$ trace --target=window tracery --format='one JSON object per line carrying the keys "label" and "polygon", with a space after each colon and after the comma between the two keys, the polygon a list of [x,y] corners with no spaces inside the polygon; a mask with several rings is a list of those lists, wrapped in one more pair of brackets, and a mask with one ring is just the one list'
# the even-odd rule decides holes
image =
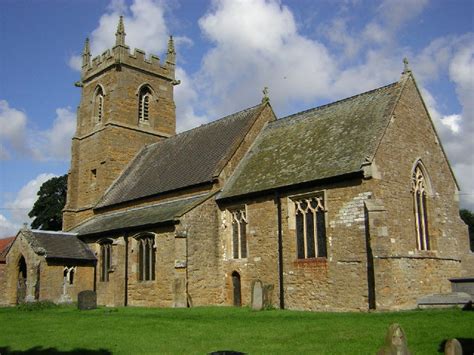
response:
{"label": "window tracery", "polygon": [[294,201],[295,205],[296,234],[297,244],[297,259],[304,259],[320,257],[327,257],[326,234],[326,228],[324,198],[324,194],[321,193],[309,198],[304,198]]}
{"label": "window tracery", "polygon": [[427,186],[425,177],[421,165],[417,164],[414,170],[412,178],[412,187],[414,204],[415,220],[417,243],[417,250],[430,250],[430,243],[428,229],[427,193]]}
{"label": "window tracery", "polygon": [[231,211],[232,221],[232,255],[234,259],[242,259],[247,258],[247,216],[245,208]]}
{"label": "window tracery", "polygon": [[155,264],[156,260],[155,253],[155,240],[154,236],[144,236],[137,239],[138,243],[138,255],[139,281],[148,281],[155,280]]}

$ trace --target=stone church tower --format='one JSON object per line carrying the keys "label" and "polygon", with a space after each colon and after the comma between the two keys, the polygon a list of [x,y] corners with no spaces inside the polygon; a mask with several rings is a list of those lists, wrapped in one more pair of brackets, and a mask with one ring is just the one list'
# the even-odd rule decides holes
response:
{"label": "stone church tower", "polygon": [[125,42],[125,31],[122,16],[117,27],[115,47],[92,59],[87,38],[82,56],[81,80],[75,84],[82,89],[80,103],[77,116],[77,127],[72,143],[71,167],[69,172],[67,201],[63,215],[63,229],[67,231],[85,219],[93,215],[93,208],[105,191],[142,147],[175,134],[176,120],[173,87],[180,82],[175,79],[175,60],[176,56],[172,36],[169,40],[167,55],[163,64],[155,54],[145,59],[145,52],[135,48],[133,55]]}

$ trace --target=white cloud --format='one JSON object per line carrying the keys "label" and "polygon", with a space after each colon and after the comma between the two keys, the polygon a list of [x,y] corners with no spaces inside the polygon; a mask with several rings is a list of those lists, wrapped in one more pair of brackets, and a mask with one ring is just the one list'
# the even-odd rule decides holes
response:
{"label": "white cloud", "polygon": [[184,69],[177,67],[176,70],[176,77],[180,78],[181,84],[175,87],[176,114],[177,120],[177,132],[181,132],[190,129],[206,122],[206,117],[198,115],[195,111],[198,101],[198,94],[196,89],[193,84],[193,82],[188,76]]}
{"label": "white cloud", "polygon": [[27,154],[29,151],[26,144],[26,134],[27,117],[25,113],[9,106],[9,103],[5,100],[0,100],[0,160],[5,160],[11,157],[11,151],[17,151],[23,154]]}
{"label": "white cloud", "polygon": [[5,208],[10,211],[10,218],[8,219],[4,215],[0,215],[0,236],[7,236],[21,227],[23,223],[30,223],[32,219],[28,217],[28,213],[32,208],[37,199],[37,194],[42,184],[46,181],[56,176],[56,175],[49,173],[43,173],[31,180],[21,188],[13,200],[7,201],[5,204]]}
{"label": "white cloud", "polygon": [[[138,48],[144,50],[148,55],[162,53],[166,50],[169,33],[164,16],[166,11],[166,7],[162,1],[148,0],[135,0],[128,8],[124,1],[112,1],[108,8],[108,12],[101,16],[98,27],[92,31],[90,41],[92,56],[96,56],[111,48],[115,45],[115,34],[117,27],[119,16],[124,14],[124,23],[126,35],[125,41],[131,48],[133,53],[133,48]],[[69,66],[75,70],[80,70],[82,63],[81,56],[76,55],[69,58]],[[179,37],[176,42],[188,44],[193,42],[189,39],[184,37]]]}
{"label": "white cloud", "polygon": [[1,214],[0,215],[0,239],[3,238],[14,236],[18,230],[18,226],[14,224]]}
{"label": "white cloud", "polygon": [[195,79],[199,84],[200,92],[205,93],[206,107],[213,117],[259,102],[261,97],[261,90],[267,85],[270,89],[270,98],[277,107],[295,100],[304,101],[312,100],[319,95],[324,96],[334,74],[334,62],[323,45],[298,33],[294,18],[290,10],[276,1],[227,1],[214,2],[211,10],[198,21],[203,34],[215,45],[205,55],[201,70]]}
{"label": "white cloud", "polygon": [[76,114],[69,108],[60,108],[56,109],[56,115],[51,128],[44,130],[32,129],[29,125],[29,119],[25,113],[15,108],[9,106],[9,103],[5,100],[0,100],[0,134],[0,160],[14,159],[18,156],[28,156],[36,160],[68,160],[70,157],[70,148],[71,140],[75,130],[76,124]]}
{"label": "white cloud", "polygon": [[56,117],[51,128],[47,130],[38,132],[37,134],[38,144],[37,142],[38,152],[37,156],[41,159],[48,160],[69,160],[71,152],[70,153],[71,140],[74,134],[76,126],[76,114],[68,107],[66,108],[60,108],[56,109]]}

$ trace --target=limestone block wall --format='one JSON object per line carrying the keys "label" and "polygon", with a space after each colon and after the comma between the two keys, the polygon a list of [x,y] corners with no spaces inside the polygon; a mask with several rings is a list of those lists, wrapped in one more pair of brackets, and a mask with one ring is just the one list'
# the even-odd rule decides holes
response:
{"label": "limestone block wall", "polygon": [[[251,291],[252,281],[261,280],[264,284],[273,286],[272,302],[276,307],[279,303],[278,266],[277,221],[277,213],[275,201],[266,197],[225,206],[220,210],[221,220],[219,231],[220,245],[219,256],[222,266],[221,282],[224,304],[233,306],[233,290],[232,275],[235,271],[240,275],[241,291],[241,304],[248,307],[251,302]],[[245,208],[247,212],[247,257],[242,259],[234,259],[232,253],[232,222],[230,210]]]}
{"label": "limestone block wall", "polygon": [[[139,281],[138,256],[138,241],[133,237],[129,237],[128,268],[128,305],[135,306],[172,307],[174,299],[173,288],[174,281],[175,241],[175,235],[173,227],[152,230],[155,236],[156,255],[155,274],[155,280],[149,281]],[[135,236],[141,235],[137,233]]]}
{"label": "limestone block wall", "polygon": [[[73,261],[47,261],[44,256],[36,254],[21,234],[20,234],[12,246],[7,256],[6,263],[1,265],[3,270],[3,279],[0,279],[4,286],[2,291],[0,301],[0,305],[15,305],[17,302],[17,288],[19,269],[19,262],[22,256],[25,260],[27,269],[26,292],[26,301],[43,301],[48,300],[56,303],[71,302],[77,301],[77,295],[80,291],[93,289],[93,271],[94,269],[92,265]],[[72,284],[65,282],[64,275],[64,267],[75,267],[75,270]]]}
{"label": "limestone block wall", "polygon": [[6,298],[7,294],[6,281],[7,283],[6,276],[6,264],[2,263],[0,263],[0,285],[2,285],[2,287],[0,287],[0,306],[2,305],[6,305],[7,303]]}
{"label": "limestone block wall", "polygon": [[188,295],[191,305],[196,306],[222,304],[222,299],[221,290],[223,278],[219,263],[221,256],[218,231],[219,226],[217,207],[213,197],[195,208],[182,217],[179,225],[177,226],[178,234],[185,233],[187,244],[187,281]]}
{"label": "limestone block wall", "polygon": [[5,288],[4,305],[15,305],[17,302],[17,287],[19,271],[19,263],[22,256],[25,260],[27,273],[26,288],[26,296],[30,302],[35,300],[35,288],[37,285],[38,271],[40,264],[44,262],[44,257],[38,255],[33,251],[24,237],[20,234],[16,239],[10,249],[6,257],[5,271],[6,275],[6,283],[3,284]]}
{"label": "limestone block wall", "polygon": [[[339,311],[344,310],[367,310],[369,306],[368,293],[366,240],[365,229],[364,202],[372,197],[367,182],[358,179],[341,184],[324,185],[293,192],[282,199],[282,208],[285,217],[283,221],[284,279],[285,306],[290,309]],[[327,258],[322,257],[310,259],[297,259],[297,252],[294,202],[301,194],[310,196],[312,192],[325,191]]]}
{"label": "limestone block wall", "polygon": [[[450,291],[448,278],[461,276],[461,261],[469,251],[467,228],[459,217],[459,207],[455,182],[434,130],[413,81],[409,78],[375,157],[376,173],[372,181],[374,196],[382,206],[377,218],[369,218],[376,270],[377,304],[384,308],[414,307],[417,298],[424,294]],[[427,173],[426,177],[429,187],[427,203],[430,250],[417,250],[414,207],[412,188],[412,175],[415,163],[418,159],[422,161]]]}

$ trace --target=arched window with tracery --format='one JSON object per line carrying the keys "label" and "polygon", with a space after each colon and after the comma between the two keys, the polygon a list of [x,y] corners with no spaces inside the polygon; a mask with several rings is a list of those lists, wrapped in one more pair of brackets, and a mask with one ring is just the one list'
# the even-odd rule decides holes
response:
{"label": "arched window with tracery", "polygon": [[139,94],[139,110],[138,114],[140,123],[144,123],[149,122],[150,116],[150,108],[152,97],[152,92],[149,86],[145,85],[140,89]]}
{"label": "arched window with tracery", "polygon": [[425,173],[422,165],[419,161],[416,165],[413,171],[412,180],[412,187],[415,218],[415,222],[417,241],[417,250],[430,250],[430,244],[428,228],[428,210],[427,206],[428,186],[426,173]]}
{"label": "arched window with tracery", "polygon": [[104,117],[104,95],[105,97],[104,91],[101,85],[98,85],[95,90],[94,92],[93,101],[93,120],[95,124],[97,124],[101,123]]}
{"label": "arched window with tracery", "polygon": [[155,239],[153,235],[145,235],[137,238],[138,246],[138,268],[139,270],[138,277],[140,281],[148,281],[155,280],[155,263],[156,259],[155,252]]}

